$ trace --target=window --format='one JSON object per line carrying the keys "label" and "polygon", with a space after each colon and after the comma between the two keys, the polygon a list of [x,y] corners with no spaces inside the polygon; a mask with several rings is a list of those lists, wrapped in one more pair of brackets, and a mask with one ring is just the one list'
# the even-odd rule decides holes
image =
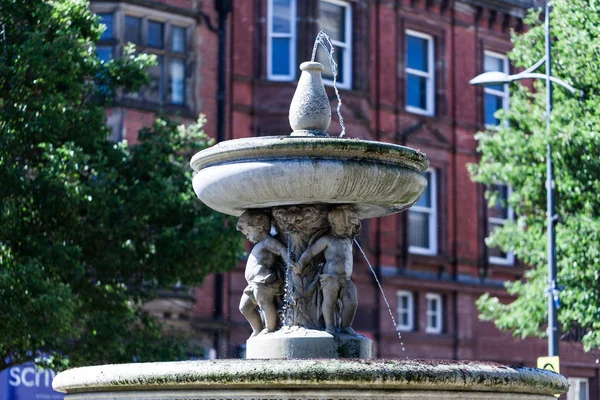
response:
{"label": "window", "polygon": [[426,333],[434,333],[438,334],[442,332],[442,299],[440,294],[427,293],[426,296]]}
{"label": "window", "polygon": [[[497,198],[493,206],[488,209],[488,234],[490,234],[497,228],[514,219],[514,214],[512,208],[509,207],[507,203],[512,191],[509,185],[502,184],[496,184],[487,189],[494,193]],[[494,264],[509,265],[514,265],[514,255],[512,252],[504,253],[498,248],[488,248],[489,262]]]}
{"label": "window", "polygon": [[268,7],[267,23],[268,27],[267,52],[267,75],[268,79],[278,81],[287,81],[294,80],[296,75],[296,0],[269,0]]}
{"label": "window", "polygon": [[113,37],[113,15],[108,13],[101,13],[103,14],[98,14],[100,24],[104,25],[105,29],[100,38],[100,40],[105,40],[112,39]]}
{"label": "window", "polygon": [[398,303],[397,310],[398,319],[397,324],[397,329],[404,331],[412,331],[414,328],[414,310],[413,293],[408,291],[398,291],[397,294]]}
{"label": "window", "polygon": [[570,385],[569,390],[567,394],[567,400],[589,400],[589,383],[587,378],[568,378],[568,379]]}
{"label": "window", "polygon": [[[319,3],[319,30],[323,30],[330,36],[334,49],[333,55],[334,59],[337,64],[338,72],[336,79],[336,84],[341,88],[351,89],[351,76],[352,72],[351,63],[351,37],[352,33],[351,24],[352,20],[351,7],[348,3],[336,0],[321,0]],[[316,59],[326,67],[323,73],[324,83],[333,84],[333,75],[328,56],[324,50],[320,49],[317,53]]]}
{"label": "window", "polygon": [[[187,27],[166,24],[167,23],[144,18],[125,15],[125,40],[137,43],[140,52],[152,53],[157,56],[157,64],[149,69],[150,81],[141,94],[133,93],[128,95],[129,97],[138,98],[154,103],[167,103],[175,105],[186,105],[186,76]],[[146,38],[141,38],[142,32],[146,32]],[[170,30],[170,34],[167,38],[167,30]]]}
{"label": "window", "polygon": [[162,23],[153,21],[148,21],[148,38],[147,43],[148,47],[156,48],[159,49],[163,49],[163,35],[164,27]]}
{"label": "window", "polygon": [[178,26],[172,26],[171,31],[172,29],[172,39],[171,50],[176,53],[185,53],[186,49],[186,28]]}
{"label": "window", "polygon": [[192,109],[194,99],[189,90],[193,86],[194,74],[190,73],[189,65],[195,58],[193,52],[194,45],[192,33],[196,24],[195,18],[127,3],[112,4],[111,2],[92,2],[90,8],[99,16],[99,22],[107,27],[97,44],[96,51],[99,58],[104,62],[117,57],[127,43],[136,44],[136,52],[154,54],[157,58],[157,64],[149,69],[150,82],[138,92],[121,94],[119,100],[127,103],[134,102],[145,102],[144,107],[155,108],[159,105],[178,109],[182,106]]}
{"label": "window", "polygon": [[418,201],[409,211],[409,251],[412,253],[430,255],[437,254],[437,190],[436,173],[432,168],[423,174],[427,181],[427,188],[424,194]]}
{"label": "window", "polygon": [[410,30],[406,30],[406,110],[409,112],[430,116],[434,115],[434,44],[432,36]]}
{"label": "window", "polygon": [[138,17],[129,16],[125,16],[125,32],[124,36],[125,42],[129,42],[133,43],[137,45],[142,45],[142,19]]}
{"label": "window", "polygon": [[[493,115],[500,109],[507,109],[509,101],[509,92],[507,84],[500,84],[496,85],[484,86],[484,105],[485,125],[487,128],[499,125],[499,120]],[[497,71],[507,73],[509,73],[509,66],[507,57],[502,55],[486,51],[484,55],[484,72]]]}
{"label": "window", "polygon": [[113,25],[113,14],[107,13],[98,14],[99,19],[99,23],[105,26],[105,29],[100,38],[100,43],[96,47],[96,52],[100,60],[104,63],[110,61],[114,57],[113,50],[113,46],[109,45],[114,36]]}

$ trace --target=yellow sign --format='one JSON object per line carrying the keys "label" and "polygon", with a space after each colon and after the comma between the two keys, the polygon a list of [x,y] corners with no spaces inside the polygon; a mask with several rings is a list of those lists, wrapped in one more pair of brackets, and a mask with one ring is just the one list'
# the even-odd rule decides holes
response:
{"label": "yellow sign", "polygon": [[549,357],[539,357],[537,360],[537,368],[550,370],[556,372],[556,373],[560,373],[560,364],[559,357],[557,356],[551,356]]}

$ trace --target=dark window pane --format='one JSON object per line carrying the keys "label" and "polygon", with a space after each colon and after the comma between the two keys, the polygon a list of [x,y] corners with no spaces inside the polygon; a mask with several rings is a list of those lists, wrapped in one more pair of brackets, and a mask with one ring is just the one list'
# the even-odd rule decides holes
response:
{"label": "dark window pane", "polygon": [[323,1],[321,1],[319,5],[320,12],[319,19],[319,29],[324,31],[329,35],[332,40],[336,40],[340,42],[346,42],[345,33],[345,12],[346,8],[342,6]]}
{"label": "dark window pane", "polygon": [[409,324],[408,312],[403,312],[401,315],[401,325],[406,326]]}
{"label": "dark window pane", "polygon": [[183,60],[177,59],[172,59],[171,61],[169,73],[170,89],[170,102],[174,104],[184,104],[185,100],[185,64]]}
{"label": "dark window pane", "polygon": [[488,190],[495,193],[497,200],[493,206],[489,209],[488,213],[488,217],[502,219],[506,220],[509,216],[509,211],[507,203],[508,197],[508,186],[496,184],[491,186]]}
{"label": "dark window pane", "polygon": [[[343,65],[344,56],[343,58],[345,49],[338,46],[334,46],[334,50],[333,57],[337,65],[337,71],[336,82],[343,84],[344,63]],[[333,73],[329,59],[329,58],[326,52],[323,48],[319,47],[317,54],[317,61],[324,65],[324,70],[322,74],[323,78],[333,81]]]}
{"label": "dark window pane", "polygon": [[290,75],[290,38],[272,38],[272,74],[277,75]]}
{"label": "dark window pane", "polygon": [[408,297],[406,296],[402,296],[401,299],[401,303],[402,307],[404,310],[408,309]]}
{"label": "dark window pane", "polygon": [[425,110],[427,109],[427,89],[426,91],[427,83],[426,78],[410,74],[407,74],[407,105],[420,109]]}
{"label": "dark window pane", "polygon": [[431,172],[426,172],[422,174],[426,178],[427,182],[427,187],[424,193],[420,199],[419,199],[415,205],[428,208],[431,207],[432,203],[432,198],[431,200],[432,194],[432,179]]}
{"label": "dark window pane", "polygon": [[98,14],[100,24],[105,25],[106,28],[102,34],[100,38],[100,40],[110,39],[113,38],[113,15],[111,14]]}
{"label": "dark window pane", "polygon": [[125,33],[124,38],[126,42],[130,42],[138,45],[142,45],[141,34],[141,18],[134,17],[130,16],[125,16]]}
{"label": "dark window pane", "polygon": [[431,317],[431,323],[430,327],[436,329],[438,328],[438,319],[436,314],[432,314]]}
{"label": "dark window pane", "polygon": [[579,395],[577,400],[589,400],[588,391],[588,382],[584,381],[580,381],[579,384]]}
{"label": "dark window pane", "polygon": [[273,0],[273,5],[272,16],[273,20],[272,25],[272,29],[274,33],[291,33],[291,25],[292,21],[290,20],[291,14],[291,0]]}
{"label": "dark window pane", "polygon": [[488,125],[497,126],[499,123],[499,121],[494,115],[496,111],[503,108],[503,97],[488,93],[485,93],[485,124]]}
{"label": "dark window pane", "polygon": [[[496,247],[488,247],[488,256],[491,257],[501,258],[503,259],[507,258],[507,254],[501,251],[500,248]],[[488,225],[488,236],[496,229],[502,227],[502,224],[498,224],[490,223]]]}
{"label": "dark window pane", "polygon": [[164,25],[161,23],[153,21],[148,21],[148,46],[155,48],[164,48],[163,41],[163,37]]}
{"label": "dark window pane", "polygon": [[172,33],[172,51],[179,53],[186,53],[186,28],[181,27],[173,26],[171,31]]}
{"label": "dark window pane", "polygon": [[421,71],[428,72],[429,70],[428,59],[428,41],[425,39],[413,36],[407,35],[407,67],[413,69]]}
{"label": "dark window pane", "polygon": [[409,245],[422,248],[430,248],[429,237],[429,221],[430,215],[426,213],[411,210],[409,213]]}
{"label": "dark window pane", "polygon": [[148,72],[150,76],[150,81],[147,88],[146,95],[147,100],[154,102],[163,102],[163,86],[162,82],[163,68],[163,61],[162,57],[158,56],[157,59],[157,65],[149,68]]}
{"label": "dark window pane", "polygon": [[97,46],[96,48],[96,52],[99,58],[102,62],[106,62],[110,61],[113,57],[113,50],[111,46]]}

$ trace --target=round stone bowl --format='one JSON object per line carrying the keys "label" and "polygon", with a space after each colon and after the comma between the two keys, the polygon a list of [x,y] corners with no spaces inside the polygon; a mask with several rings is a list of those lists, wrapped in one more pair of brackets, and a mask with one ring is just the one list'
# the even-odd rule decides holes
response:
{"label": "round stone bowl", "polygon": [[427,182],[422,173],[429,167],[429,161],[423,153],[403,146],[371,141],[327,137],[281,136],[239,139],[222,142],[198,153],[192,158],[191,166],[197,172],[193,179],[193,187],[200,200],[213,209],[226,214],[239,216],[247,209],[290,205],[313,204],[353,204],[360,219],[382,216],[405,210],[416,202],[426,189]]}
{"label": "round stone bowl", "polygon": [[476,400],[490,399],[549,400],[556,398],[552,395],[567,392],[568,384],[566,378],[551,371],[520,367],[510,367],[492,363],[426,360],[215,360],[209,361],[171,362],[97,366],[73,369],[60,373],[53,381],[54,389],[67,394],[65,400],[89,400],[96,399],[163,400],[286,399],[461,399]]}

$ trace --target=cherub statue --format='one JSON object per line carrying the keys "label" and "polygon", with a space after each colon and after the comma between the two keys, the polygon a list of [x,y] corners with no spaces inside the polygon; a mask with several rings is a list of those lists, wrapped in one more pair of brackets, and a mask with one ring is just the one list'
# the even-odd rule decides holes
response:
{"label": "cherub statue", "polygon": [[[248,258],[245,271],[245,277],[248,283],[240,301],[239,310],[249,322],[253,331],[250,338],[262,333],[275,332],[277,325],[277,297],[283,294],[283,283],[281,265],[282,258],[289,266],[291,263],[284,245],[275,238],[270,235],[271,221],[268,214],[259,210],[248,210],[241,215],[237,224],[237,229],[243,233],[249,241],[255,244]],[[264,318],[264,325],[256,306],[262,311]]]}
{"label": "cherub statue", "polygon": [[349,206],[338,206],[328,212],[328,220],[331,226],[331,232],[317,240],[314,244],[307,248],[297,262],[291,266],[296,274],[301,274],[304,267],[317,255],[323,252],[325,258],[325,262],[320,279],[321,290],[323,295],[322,312],[328,333],[335,333],[335,306],[339,299],[342,303],[341,316],[341,332],[356,335],[351,326],[355,316],[357,305],[357,288],[350,279],[353,270],[352,243],[360,228],[360,223],[353,208]]}

